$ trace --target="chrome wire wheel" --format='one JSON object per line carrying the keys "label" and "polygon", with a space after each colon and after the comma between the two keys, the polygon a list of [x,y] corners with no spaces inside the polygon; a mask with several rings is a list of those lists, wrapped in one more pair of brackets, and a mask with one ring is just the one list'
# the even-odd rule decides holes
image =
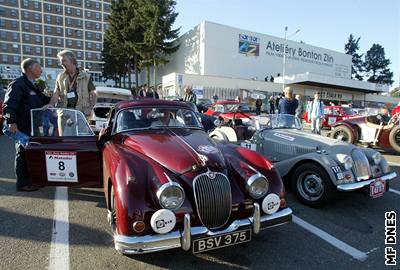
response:
{"label": "chrome wire wheel", "polygon": [[307,200],[311,201],[315,201],[319,200],[322,196],[324,192],[324,185],[322,180],[320,176],[314,172],[306,171],[299,175],[299,177],[297,181],[297,189],[300,195],[301,196]]}

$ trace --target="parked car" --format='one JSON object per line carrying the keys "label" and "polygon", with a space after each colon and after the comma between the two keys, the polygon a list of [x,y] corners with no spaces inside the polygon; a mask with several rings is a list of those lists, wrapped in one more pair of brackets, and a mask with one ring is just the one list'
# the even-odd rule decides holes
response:
{"label": "parked car", "polygon": [[[74,110],[57,110],[58,115],[73,129],[77,131],[77,136],[64,137],[61,131],[59,136],[43,137],[39,122],[34,125],[32,137],[26,150],[28,168],[34,184],[49,186],[96,186],[103,185],[109,221],[113,228],[115,248],[123,254],[138,254],[165,250],[179,247],[197,253],[250,241],[260,230],[291,221],[291,209],[286,207],[283,183],[277,171],[267,159],[256,153],[245,148],[211,140],[203,130],[195,113],[187,103],[152,99],[136,99],[116,104],[110,112],[106,128],[101,131],[97,140],[82,114]],[[39,119],[40,110],[33,110],[32,119]]]}
{"label": "parked car", "polygon": [[213,106],[212,105],[212,101],[209,99],[204,98],[200,98],[197,100],[197,104],[196,104],[199,111],[199,112],[203,113],[207,111],[209,107]]}
{"label": "parked car", "polygon": [[235,119],[240,119],[243,121],[247,121],[251,116],[255,116],[248,104],[244,103],[234,100],[222,100],[218,101],[205,112],[206,115],[217,116],[222,122],[231,123]]}
{"label": "parked car", "polygon": [[132,96],[131,91],[127,89],[110,87],[96,86],[96,103],[92,111],[92,114],[89,119],[89,123],[93,131],[98,132],[102,129],[105,123],[107,118],[107,114],[109,113],[111,107],[116,103],[122,100],[129,100]]}
{"label": "parked car", "polygon": [[400,116],[396,114],[389,118],[388,116],[377,114],[379,115],[374,115],[357,117],[341,121],[334,124],[332,130],[329,135],[333,138],[348,142],[353,144],[359,142],[368,145],[380,147],[386,149],[392,149],[400,153],[400,126],[399,122]]}
{"label": "parked car", "polygon": [[330,200],[335,191],[350,191],[362,189],[366,189],[373,198],[381,196],[388,188],[387,181],[396,178],[396,173],[389,170],[389,165],[379,152],[366,148],[359,148],[351,144],[302,131],[299,119],[291,115],[280,114],[282,115],[263,115],[252,119],[247,125],[234,127],[224,126],[219,127],[210,133],[210,137],[239,144],[257,152],[261,154],[273,162],[274,166],[284,180],[289,182],[293,190],[302,203],[312,206],[318,206],[322,205]]}

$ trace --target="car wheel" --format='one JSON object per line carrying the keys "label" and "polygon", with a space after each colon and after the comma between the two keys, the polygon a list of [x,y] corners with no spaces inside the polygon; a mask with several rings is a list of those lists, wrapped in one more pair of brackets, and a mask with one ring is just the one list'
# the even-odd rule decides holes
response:
{"label": "car wheel", "polygon": [[392,148],[399,153],[400,153],[400,126],[395,126],[391,131],[389,135],[389,142]]}
{"label": "car wheel", "polygon": [[341,125],[342,126],[337,126],[332,130],[331,135],[330,133],[331,138],[337,139],[353,144],[355,141],[355,137],[352,132],[348,127]]}
{"label": "car wheel", "polygon": [[292,176],[292,189],[296,194],[300,201],[307,205],[314,206],[320,206],[327,202],[334,192],[333,185],[326,171],[320,166],[316,164],[310,163],[305,163],[307,164],[300,165],[294,172]]}

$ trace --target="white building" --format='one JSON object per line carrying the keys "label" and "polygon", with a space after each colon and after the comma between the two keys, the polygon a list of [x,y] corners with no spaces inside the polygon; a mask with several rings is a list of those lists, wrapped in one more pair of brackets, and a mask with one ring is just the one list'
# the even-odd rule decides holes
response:
{"label": "white building", "polygon": [[[232,98],[239,95],[245,98],[249,96],[254,92],[263,92],[267,96],[282,92],[283,71],[285,67],[285,85],[291,85],[295,92],[311,98],[315,92],[320,91],[324,99],[336,102],[351,102],[361,106],[365,105],[365,101],[382,102],[391,102],[392,98],[379,95],[370,95],[374,93],[384,93],[388,91],[388,86],[361,81],[351,80],[351,56],[335,51],[272,36],[205,21],[183,35],[180,39],[180,48],[171,58],[170,63],[158,69],[158,78],[162,78],[162,96],[182,96],[183,85],[190,85],[197,89],[197,94],[209,99],[215,92],[220,98]],[[286,48],[285,65],[283,65],[283,49]]]}

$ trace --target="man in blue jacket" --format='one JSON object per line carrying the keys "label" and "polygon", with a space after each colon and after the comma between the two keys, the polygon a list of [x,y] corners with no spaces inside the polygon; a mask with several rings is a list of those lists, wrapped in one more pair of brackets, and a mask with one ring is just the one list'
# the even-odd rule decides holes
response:
{"label": "man in blue jacket", "polygon": [[[22,61],[21,68],[23,75],[10,83],[6,94],[3,109],[4,117],[10,133],[16,133],[18,130],[28,135],[31,133],[30,109],[40,108],[49,102],[50,98],[44,95],[34,81],[42,75],[42,69],[40,63],[36,60],[29,58]],[[28,173],[25,155],[25,149],[20,143],[16,141],[15,146],[16,150],[15,161],[16,185],[17,191],[34,191],[39,188],[31,185],[31,180]]]}
{"label": "man in blue jacket", "polygon": [[294,98],[293,93],[293,91],[291,87],[286,87],[284,91],[284,98],[280,99],[279,104],[279,113],[282,114],[286,114],[295,115],[297,107],[298,107],[298,100]]}

